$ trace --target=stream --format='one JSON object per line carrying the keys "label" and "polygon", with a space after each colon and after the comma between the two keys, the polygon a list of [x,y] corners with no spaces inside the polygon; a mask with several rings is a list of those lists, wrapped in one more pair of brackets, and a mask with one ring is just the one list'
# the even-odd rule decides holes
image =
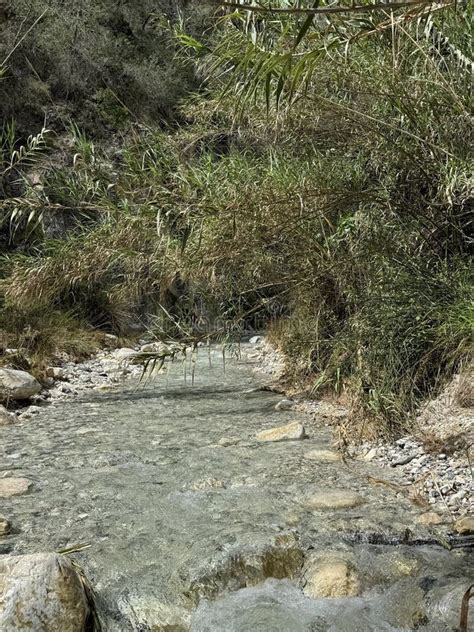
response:
{"label": "stream", "polygon": [[[31,420],[0,428],[0,469],[34,481],[31,493],[5,500],[0,510],[13,521],[14,533],[0,543],[0,552],[17,554],[64,549],[84,544],[91,546],[72,555],[83,568],[96,592],[98,610],[106,632],[314,632],[451,631],[458,627],[462,597],[472,580],[472,560],[465,549],[448,550],[434,544],[374,544],[370,542],[431,541],[434,534],[416,522],[423,510],[398,491],[399,475],[366,462],[319,459],[315,450],[331,450],[331,429],[292,411],[275,411],[279,395],[258,389],[260,378],[255,374],[246,344],[240,357],[223,361],[221,350],[200,350],[193,385],[188,365],[185,381],[182,362],[173,362],[168,371],[143,384],[129,378],[110,392],[91,391],[73,401],[54,403]],[[307,439],[281,442],[258,442],[255,437],[258,432],[297,420],[305,424]],[[333,580],[338,567],[345,575],[343,590],[332,598],[318,596]]]}

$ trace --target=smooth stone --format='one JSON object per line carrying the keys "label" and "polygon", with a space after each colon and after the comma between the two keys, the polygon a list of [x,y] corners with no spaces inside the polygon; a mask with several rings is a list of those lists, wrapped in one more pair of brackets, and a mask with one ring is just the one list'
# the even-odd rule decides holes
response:
{"label": "smooth stone", "polygon": [[462,518],[455,522],[453,528],[455,532],[461,535],[468,535],[474,533],[474,516],[467,516]]}
{"label": "smooth stone", "polygon": [[0,536],[8,535],[9,532],[10,534],[11,528],[11,524],[4,516],[0,515]]}
{"label": "smooth stone", "polygon": [[252,345],[256,345],[261,343],[264,339],[262,336],[257,335],[250,338],[249,343]]}
{"label": "smooth stone", "polygon": [[303,504],[308,508],[314,510],[320,510],[341,509],[350,508],[362,505],[366,502],[365,498],[350,490],[329,490],[325,491],[317,492],[316,493],[303,499]]}
{"label": "smooth stone", "polygon": [[25,478],[0,478],[0,498],[9,498],[11,497],[25,494],[30,488],[33,482]]}
{"label": "smooth stone", "polygon": [[47,632],[84,632],[89,613],[88,601],[80,578],[71,563],[63,556],[53,553],[16,556],[0,556],[0,629],[4,632],[42,631]]}
{"label": "smooth stone", "polygon": [[308,597],[316,599],[321,598],[333,598],[352,597],[358,595],[360,591],[360,583],[356,572],[352,564],[341,558],[336,555],[326,555],[311,560],[304,574],[306,581],[303,591]]}
{"label": "smooth stone", "polygon": [[294,401],[287,399],[281,399],[275,406],[275,410],[279,411],[283,411],[290,410],[294,405]]}
{"label": "smooth stone", "polygon": [[340,454],[334,451],[327,449],[315,449],[310,451],[304,455],[306,459],[313,460],[324,463],[338,462],[342,460]]}
{"label": "smooth stone", "polygon": [[14,423],[18,420],[15,414],[11,413],[2,405],[0,405],[0,426],[10,425]]}
{"label": "smooth stone", "polygon": [[441,524],[445,522],[442,516],[435,512],[430,511],[424,513],[418,517],[417,521],[418,523],[426,526],[437,525]]}
{"label": "smooth stone", "polygon": [[257,441],[266,442],[274,442],[294,440],[302,440],[305,436],[305,430],[303,424],[295,421],[285,425],[260,432],[256,436]]}
{"label": "smooth stone", "polygon": [[41,386],[37,380],[32,375],[25,371],[1,368],[0,371],[0,400],[21,400],[28,399],[41,391]]}

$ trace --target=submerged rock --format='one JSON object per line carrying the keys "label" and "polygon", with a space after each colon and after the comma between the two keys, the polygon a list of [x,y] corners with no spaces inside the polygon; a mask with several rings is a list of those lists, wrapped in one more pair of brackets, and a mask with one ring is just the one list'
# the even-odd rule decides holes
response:
{"label": "submerged rock", "polygon": [[11,497],[25,494],[30,488],[33,482],[28,479],[24,478],[4,478],[0,480],[0,498],[9,498]]}
{"label": "submerged rock", "polygon": [[191,615],[190,611],[179,605],[169,604],[148,596],[137,596],[133,595],[127,598],[119,600],[119,608],[124,617],[132,624],[134,630],[151,630],[154,632],[188,632]]}
{"label": "submerged rock", "polygon": [[4,516],[0,515],[0,536],[8,535],[10,533],[11,529],[11,523]]}
{"label": "submerged rock", "polygon": [[240,437],[230,436],[228,437],[223,437],[218,441],[218,445],[221,447],[228,447],[233,446],[239,444],[241,440]]}
{"label": "submerged rock", "polygon": [[4,632],[20,632],[24,631],[47,632],[84,632],[89,613],[88,601],[81,580],[73,567],[67,559],[57,554],[36,554],[19,556],[0,556],[0,629]]}
{"label": "submerged rock", "polygon": [[329,490],[317,492],[303,499],[303,504],[309,509],[316,510],[337,509],[352,508],[363,504],[367,501],[361,496],[355,492],[348,490]]}
{"label": "submerged rock", "polygon": [[263,442],[275,442],[293,440],[302,440],[305,436],[305,430],[303,424],[295,421],[288,424],[260,432],[256,436],[256,440]]}
{"label": "submerged rock", "polygon": [[21,400],[28,399],[41,391],[41,386],[37,380],[30,374],[24,371],[2,368],[0,371],[0,400],[4,401],[9,399],[16,400]]}
{"label": "submerged rock", "polygon": [[334,451],[327,449],[315,449],[305,454],[305,458],[310,460],[314,460],[323,463],[328,463],[341,461],[341,455]]}
{"label": "submerged rock", "polygon": [[360,583],[356,572],[352,564],[336,555],[325,555],[310,560],[304,573],[305,579],[304,594],[312,598],[337,598],[355,596],[359,594],[360,590]]}
{"label": "submerged rock", "polygon": [[474,516],[467,516],[460,519],[455,523],[453,528],[455,532],[462,535],[466,535],[474,533]]}

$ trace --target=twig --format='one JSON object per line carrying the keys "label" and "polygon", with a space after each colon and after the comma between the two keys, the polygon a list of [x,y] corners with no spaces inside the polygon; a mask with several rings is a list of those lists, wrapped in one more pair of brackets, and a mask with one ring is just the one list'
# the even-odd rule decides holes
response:
{"label": "twig", "polygon": [[[285,8],[269,7],[233,2],[218,2],[219,5],[229,8],[245,10],[253,12],[294,15],[306,15],[329,14],[382,11],[387,11],[410,7],[421,7],[435,4],[428,0],[407,0],[403,2],[378,3],[363,5],[321,7],[319,8]],[[442,0],[435,5],[452,4],[452,0]]]}

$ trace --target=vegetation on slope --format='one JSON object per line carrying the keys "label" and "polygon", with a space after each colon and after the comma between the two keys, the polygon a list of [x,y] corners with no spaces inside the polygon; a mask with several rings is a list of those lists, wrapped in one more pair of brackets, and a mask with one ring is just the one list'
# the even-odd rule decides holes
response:
{"label": "vegetation on slope", "polygon": [[[472,77],[469,70],[468,29],[472,17],[469,7],[445,5],[433,13],[425,4],[407,11],[319,17],[244,11],[222,12],[213,37],[204,44],[187,33],[177,35],[185,49],[178,64],[197,64],[199,75],[206,78],[199,94],[187,98],[173,119],[181,123],[170,131],[129,118],[106,144],[73,125],[66,134],[43,133],[25,143],[23,155],[10,127],[3,130],[3,240],[8,253],[2,259],[0,288],[5,332],[48,312],[117,333],[127,333],[138,322],[150,326],[150,315],[162,314],[154,325],[176,335],[230,331],[243,324],[265,324],[289,358],[292,376],[316,393],[326,390],[351,394],[355,416],[383,421],[379,428],[401,424],[472,352],[473,303],[472,298]],[[13,327],[11,313],[20,315]]]}

